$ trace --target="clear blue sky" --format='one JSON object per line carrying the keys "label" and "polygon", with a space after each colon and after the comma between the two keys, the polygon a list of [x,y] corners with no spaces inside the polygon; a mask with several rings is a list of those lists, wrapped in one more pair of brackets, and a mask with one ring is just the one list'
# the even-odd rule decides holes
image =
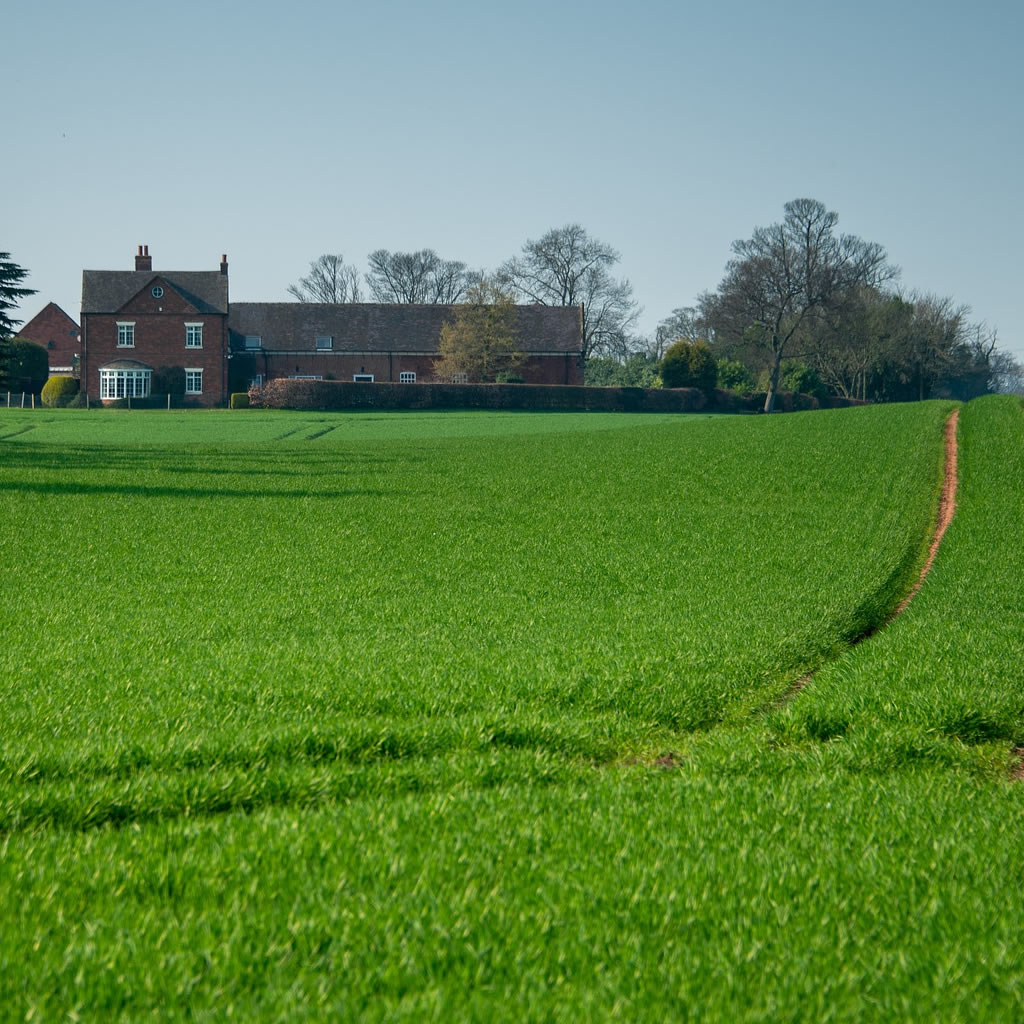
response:
{"label": "clear blue sky", "polygon": [[338,251],[362,270],[370,250],[434,248],[444,257],[490,270],[550,228],[577,221],[623,254],[620,267],[643,307],[642,332],[720,281],[732,241],[781,218],[785,201],[807,195],[840,213],[840,229],[883,244],[902,271],[902,287],[951,296],[999,331],[1000,344],[1024,360],[1024,318],[1019,303],[1024,212],[1020,194],[1024,147],[1024,4],[1019,0],[864,0],[856,5],[797,0],[530,1],[498,5],[460,0],[292,3],[190,0],[171,5],[38,0],[4,12],[6,148],[1,248],[32,272],[27,283],[40,291],[20,308],[24,320],[52,299],[77,318],[82,269],[130,269],[137,244],[149,244],[156,269],[215,269],[226,251],[234,300],[281,300],[318,254]]}

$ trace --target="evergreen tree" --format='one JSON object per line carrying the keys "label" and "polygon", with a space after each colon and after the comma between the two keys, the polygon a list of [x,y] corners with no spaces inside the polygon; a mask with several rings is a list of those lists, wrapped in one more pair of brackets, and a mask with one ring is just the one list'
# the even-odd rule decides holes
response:
{"label": "evergreen tree", "polygon": [[23,321],[11,319],[7,313],[17,308],[19,299],[36,293],[34,289],[20,287],[21,283],[28,274],[28,271],[11,261],[9,253],[0,252],[0,380],[6,380],[10,350],[9,343],[17,327]]}
{"label": "evergreen tree", "polygon": [[18,307],[18,299],[37,293],[34,289],[19,287],[29,272],[10,260],[10,253],[0,252],[0,342],[6,341],[14,335],[15,329],[23,321],[10,319],[8,313]]}

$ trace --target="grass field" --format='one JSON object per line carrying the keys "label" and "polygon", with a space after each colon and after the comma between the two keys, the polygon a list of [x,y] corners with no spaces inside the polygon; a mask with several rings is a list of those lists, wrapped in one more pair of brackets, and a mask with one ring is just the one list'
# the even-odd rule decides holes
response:
{"label": "grass field", "polygon": [[[902,618],[851,651],[850,643],[894,608],[924,557],[941,479],[942,403],[763,418],[587,416],[5,413],[0,418],[0,552],[9,571],[2,604],[0,794],[0,1016],[109,1018],[592,1019],[717,1019],[1012,1018],[1021,1016],[1020,788],[1008,779],[1012,747],[1024,741],[1020,629],[1022,406],[1005,398],[973,403],[961,411],[961,507],[926,586]],[[791,682],[810,669],[815,679],[794,701],[778,707]]]}

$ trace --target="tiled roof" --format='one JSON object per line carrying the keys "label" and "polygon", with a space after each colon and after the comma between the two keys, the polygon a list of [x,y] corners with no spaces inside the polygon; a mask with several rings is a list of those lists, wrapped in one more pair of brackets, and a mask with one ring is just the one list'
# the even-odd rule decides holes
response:
{"label": "tiled roof", "polygon": [[82,313],[115,313],[152,281],[158,278],[171,286],[202,313],[226,313],[228,306],[228,276],[217,271],[108,271],[84,270],[83,274],[82,297]]}
{"label": "tiled roof", "polygon": [[[454,306],[401,304],[236,303],[230,305],[228,325],[239,336],[261,336],[264,350],[313,352],[316,337],[329,336],[333,338],[332,351],[437,353],[442,324],[453,317]],[[520,350],[528,354],[578,353],[581,347],[580,313],[577,307],[516,306]]]}
{"label": "tiled roof", "polygon": [[77,330],[79,327],[78,323],[71,317],[58,305],[51,301],[34,317],[24,325],[19,334],[30,330],[37,320],[42,320],[51,310],[54,311],[66,320],[66,322]]}

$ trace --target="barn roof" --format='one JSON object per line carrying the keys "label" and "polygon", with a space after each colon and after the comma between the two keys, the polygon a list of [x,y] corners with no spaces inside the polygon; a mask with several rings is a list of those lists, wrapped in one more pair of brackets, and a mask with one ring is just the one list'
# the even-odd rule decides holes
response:
{"label": "barn roof", "polygon": [[[281,351],[309,351],[314,349],[316,337],[332,337],[332,351],[384,352],[391,351],[437,353],[442,325],[453,318],[455,306],[439,305],[350,303],[352,304],[288,303],[233,303],[230,307],[228,327],[238,335],[260,336],[263,349]],[[578,353],[582,345],[580,315],[577,307],[531,305],[516,307],[519,349],[528,354]]]}

